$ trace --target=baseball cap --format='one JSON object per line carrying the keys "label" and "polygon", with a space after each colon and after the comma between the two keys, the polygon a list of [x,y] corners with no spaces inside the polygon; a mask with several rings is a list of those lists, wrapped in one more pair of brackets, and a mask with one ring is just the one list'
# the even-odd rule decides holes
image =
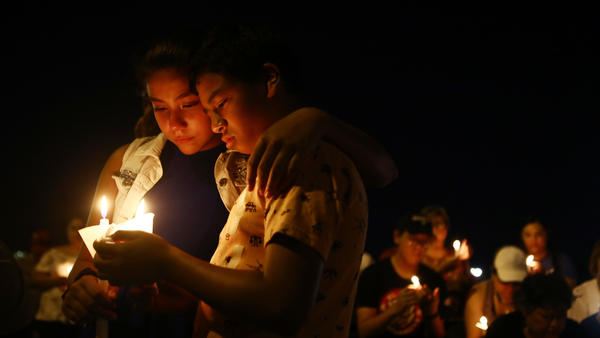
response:
{"label": "baseball cap", "polygon": [[432,228],[431,223],[423,219],[416,218],[411,215],[404,215],[397,221],[396,229],[402,233],[406,231],[411,234],[423,234],[432,235]]}
{"label": "baseball cap", "polygon": [[515,246],[504,246],[496,254],[494,260],[494,268],[500,281],[507,283],[514,282],[520,282],[528,275],[527,268],[525,261],[525,253],[519,248]]}

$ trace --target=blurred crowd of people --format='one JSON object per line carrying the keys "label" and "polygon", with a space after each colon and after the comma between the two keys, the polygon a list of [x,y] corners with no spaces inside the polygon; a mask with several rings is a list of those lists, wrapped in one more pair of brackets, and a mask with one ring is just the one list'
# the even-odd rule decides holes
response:
{"label": "blurred crowd of people", "polygon": [[393,233],[394,247],[386,249],[375,259],[365,252],[359,283],[355,311],[353,335],[359,337],[520,337],[600,337],[600,275],[598,267],[600,260],[600,240],[596,242],[590,253],[589,270],[592,278],[579,284],[576,268],[568,254],[549,250],[547,229],[539,218],[529,218],[524,221],[521,231],[520,245],[507,244],[497,249],[490,265],[490,278],[481,280],[483,270],[469,266],[473,251],[467,239],[448,242],[450,221],[446,209],[442,206],[433,205],[399,219]]}
{"label": "blurred crowd of people", "polygon": [[57,240],[50,231],[43,229],[38,229],[33,232],[30,238],[29,250],[12,252],[5,243],[0,242],[2,251],[2,274],[0,292],[2,296],[2,304],[0,318],[0,337],[76,337],[81,328],[69,322],[62,311],[62,295],[66,288],[67,278],[83,243],[78,230],[84,227],[84,220],[79,217],[73,217],[66,223],[66,244],[54,245]]}

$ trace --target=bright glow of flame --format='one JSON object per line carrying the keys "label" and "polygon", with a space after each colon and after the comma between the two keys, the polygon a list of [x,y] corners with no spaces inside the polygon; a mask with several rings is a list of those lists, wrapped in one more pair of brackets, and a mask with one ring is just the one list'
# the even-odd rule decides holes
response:
{"label": "bright glow of flame", "polygon": [[67,262],[65,262],[57,266],[57,270],[56,271],[59,276],[64,277],[68,277],[70,272],[71,271],[73,267],[73,263]]}
{"label": "bright glow of flame", "polygon": [[479,277],[481,276],[483,272],[481,268],[472,268],[471,267],[470,272],[474,277]]}
{"label": "bright glow of flame", "polygon": [[482,315],[478,323],[477,323],[474,325],[484,331],[486,331],[488,328],[488,322],[486,317]]}
{"label": "bright glow of flame", "polygon": [[421,287],[421,285],[418,277],[416,276],[412,276],[411,279],[412,283],[412,287],[417,288]]}
{"label": "bright glow of flame", "polygon": [[535,265],[534,261],[534,257],[533,255],[529,255],[528,257],[527,255],[526,261],[526,265],[529,267],[534,267]]}
{"label": "bright glow of flame", "polygon": [[102,196],[102,198],[100,204],[100,210],[102,218],[106,218],[107,214],[108,208],[107,200],[105,196]]}
{"label": "bright glow of flame", "polygon": [[460,247],[461,243],[458,239],[454,241],[453,244],[452,244],[455,251],[458,251]]}
{"label": "bright glow of flame", "polygon": [[138,218],[142,216],[145,212],[145,203],[143,199],[142,199],[138,207],[136,212],[136,216],[134,217]]}

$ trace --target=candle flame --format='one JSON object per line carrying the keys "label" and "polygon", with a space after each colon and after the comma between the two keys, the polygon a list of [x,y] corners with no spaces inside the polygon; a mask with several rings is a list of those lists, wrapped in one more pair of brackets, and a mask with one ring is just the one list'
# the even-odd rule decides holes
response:
{"label": "candle flame", "polygon": [[534,257],[533,255],[529,255],[528,257],[527,255],[526,261],[526,265],[530,267],[536,266],[535,265],[534,261]]}
{"label": "candle flame", "polygon": [[453,242],[453,248],[456,250],[454,251],[458,251],[460,247],[461,243],[458,239]]}
{"label": "candle flame", "polygon": [[107,213],[108,209],[107,200],[105,196],[102,196],[100,204],[100,210],[102,218],[106,218]]}
{"label": "candle flame", "polygon": [[422,286],[420,284],[419,278],[416,276],[412,276],[411,279],[412,283],[414,287],[418,287]]}
{"label": "candle flame", "polygon": [[471,267],[470,272],[474,277],[479,277],[481,276],[483,272],[481,268],[472,268]]}
{"label": "candle flame", "polygon": [[145,212],[145,203],[143,199],[142,199],[138,207],[136,212],[136,216],[134,217],[138,218],[142,216]]}
{"label": "candle flame", "polygon": [[73,263],[66,262],[57,266],[57,270],[56,271],[59,276],[64,277],[68,277],[73,267]]}
{"label": "candle flame", "polygon": [[488,322],[486,317],[485,316],[481,316],[479,322],[474,325],[482,330],[485,331],[488,329]]}

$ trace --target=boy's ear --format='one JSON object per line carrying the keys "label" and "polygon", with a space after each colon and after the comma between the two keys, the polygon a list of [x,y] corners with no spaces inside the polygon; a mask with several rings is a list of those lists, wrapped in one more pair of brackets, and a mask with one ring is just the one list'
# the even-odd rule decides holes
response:
{"label": "boy's ear", "polygon": [[401,237],[402,235],[399,230],[395,229],[393,231],[393,240],[395,245],[399,245],[401,240]]}
{"label": "boy's ear", "polygon": [[281,76],[279,68],[274,64],[270,63],[266,63],[263,65],[263,69],[265,76],[265,86],[267,98],[272,98],[276,93],[281,83]]}

